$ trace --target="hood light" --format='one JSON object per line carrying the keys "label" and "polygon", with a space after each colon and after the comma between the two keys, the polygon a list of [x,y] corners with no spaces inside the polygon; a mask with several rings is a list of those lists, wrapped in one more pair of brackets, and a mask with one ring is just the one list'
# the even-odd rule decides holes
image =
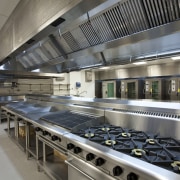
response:
{"label": "hood light", "polygon": [[0,68],[0,70],[4,70],[4,65],[1,65]]}
{"label": "hood light", "polygon": [[141,61],[143,62],[138,62],[132,63],[135,65],[140,65],[147,64],[147,62],[145,62]]}
{"label": "hood light", "polygon": [[34,69],[36,70],[32,70],[31,72],[40,72],[40,69]]}
{"label": "hood light", "polygon": [[102,67],[98,69],[104,70],[109,69],[110,69],[110,67]]}
{"label": "hood light", "polygon": [[177,56],[175,57],[170,58],[173,60],[180,60],[180,56]]}

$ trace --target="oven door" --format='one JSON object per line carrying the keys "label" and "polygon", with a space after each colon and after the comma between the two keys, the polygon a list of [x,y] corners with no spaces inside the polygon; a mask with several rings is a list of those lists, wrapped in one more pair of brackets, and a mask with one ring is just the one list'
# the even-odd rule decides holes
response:
{"label": "oven door", "polygon": [[68,160],[65,161],[65,162],[68,166],[68,180],[79,180],[77,179],[86,180],[101,180],[99,179],[106,180],[112,180],[116,179],[98,169],[94,166],[90,164],[89,164],[81,159],[76,157],[71,154],[68,155]]}

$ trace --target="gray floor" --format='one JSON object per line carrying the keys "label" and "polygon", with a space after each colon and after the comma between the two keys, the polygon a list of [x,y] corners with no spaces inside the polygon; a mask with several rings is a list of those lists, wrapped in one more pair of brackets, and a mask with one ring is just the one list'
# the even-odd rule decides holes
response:
{"label": "gray floor", "polygon": [[4,130],[5,127],[6,129],[6,122],[2,122],[4,123],[0,124],[0,179],[3,180],[50,180],[48,176],[42,172],[38,172],[36,163],[34,159],[27,160],[26,157],[25,153],[10,139]]}

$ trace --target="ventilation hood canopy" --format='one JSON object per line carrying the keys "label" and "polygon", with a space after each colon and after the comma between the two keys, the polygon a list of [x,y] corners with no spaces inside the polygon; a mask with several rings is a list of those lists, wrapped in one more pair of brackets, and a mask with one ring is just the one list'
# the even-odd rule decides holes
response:
{"label": "ventilation hood canopy", "polygon": [[[70,11],[60,17],[61,23],[56,29],[57,30],[48,32],[48,36],[35,43],[30,48],[24,49],[18,53],[14,53],[16,60],[22,64],[25,69],[30,70],[47,66],[55,66],[58,73],[59,72],[67,72],[79,69],[83,69],[91,67],[95,67],[103,65],[124,64],[132,63],[137,61],[146,60],[152,60],[176,55],[180,53],[180,40],[179,42],[180,32],[179,28],[180,26],[180,5],[179,1],[165,0],[160,0],[156,1],[152,0],[118,0],[110,0],[112,1],[107,1],[81,15],[78,19],[68,19],[69,13],[77,13],[74,11]],[[65,22],[61,21],[66,20]]]}

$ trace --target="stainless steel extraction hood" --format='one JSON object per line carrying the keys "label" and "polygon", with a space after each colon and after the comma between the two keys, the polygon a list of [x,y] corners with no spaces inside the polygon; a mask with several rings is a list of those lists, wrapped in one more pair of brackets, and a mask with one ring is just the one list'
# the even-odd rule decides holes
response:
{"label": "stainless steel extraction hood", "polygon": [[[66,21],[57,26],[55,31],[47,31],[47,36],[36,42],[29,48],[25,49],[21,48],[21,51],[17,51],[12,54],[16,59],[16,60],[22,64],[25,69],[30,70],[39,67],[52,66],[56,67],[57,72],[65,72],[104,65],[125,64],[141,60],[148,60],[157,59],[180,54],[180,43],[179,39],[180,35],[180,20],[180,0],[116,0],[108,0],[88,11],[76,19],[68,18],[69,16],[73,17],[77,17],[77,11],[69,11],[60,17]],[[89,5],[87,1],[82,8]]]}

